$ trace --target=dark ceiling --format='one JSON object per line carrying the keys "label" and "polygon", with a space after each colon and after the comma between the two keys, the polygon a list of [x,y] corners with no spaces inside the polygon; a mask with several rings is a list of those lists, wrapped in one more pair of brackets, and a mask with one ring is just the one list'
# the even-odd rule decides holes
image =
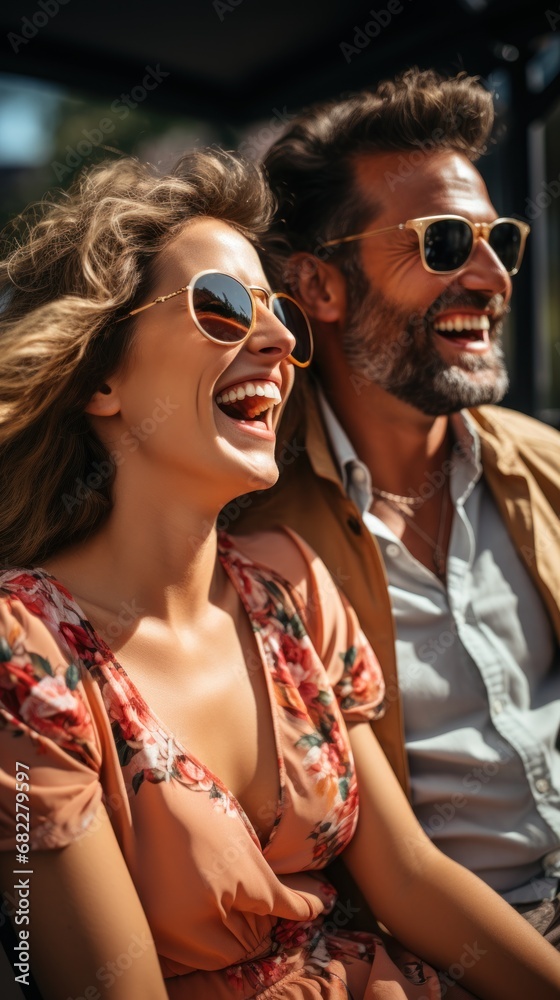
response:
{"label": "dark ceiling", "polygon": [[[238,127],[282,109],[295,108],[314,99],[359,88],[409,65],[431,66],[452,72],[462,68],[484,75],[518,54],[523,61],[552,29],[550,11],[525,0],[281,0],[158,0],[150,2],[119,0],[4,0],[0,16],[0,72],[30,75],[115,97],[141,83],[147,65],[169,74],[149,98],[156,105],[209,121],[229,123]],[[551,11],[560,10],[559,0],[551,0]]]}
{"label": "dark ceiling", "polygon": [[[183,0],[26,0],[2,0],[0,12],[0,72],[39,78],[68,87],[70,103],[81,90],[112,108],[124,95],[147,94],[142,81],[147,80],[150,112],[195,119],[202,137],[207,122],[211,140],[233,149],[245,134],[264,139],[304,105],[321,98],[336,97],[366,87],[409,66],[432,67],[450,75],[462,69],[480,75],[496,95],[500,140],[497,153],[480,164],[497,206],[522,208],[530,188],[533,164],[529,138],[556,106],[560,93],[560,0],[361,0]],[[531,281],[531,248],[516,284],[515,322],[512,334],[514,365],[509,405],[535,413],[537,394],[536,356],[533,339],[525,334],[535,324],[535,290]],[[155,87],[148,66],[161,80]],[[549,169],[543,159],[541,173]]]}

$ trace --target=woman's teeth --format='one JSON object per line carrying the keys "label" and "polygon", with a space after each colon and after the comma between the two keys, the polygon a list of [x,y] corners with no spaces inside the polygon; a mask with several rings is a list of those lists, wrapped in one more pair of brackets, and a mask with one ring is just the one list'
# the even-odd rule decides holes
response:
{"label": "woman's teeth", "polygon": [[259,396],[274,400],[275,403],[281,403],[281,395],[277,385],[269,382],[265,383],[259,383],[247,382],[226,390],[223,394],[216,396],[216,403],[231,403],[243,400],[247,397],[252,397]]}
{"label": "woman's teeth", "polygon": [[278,386],[271,382],[245,382],[229,388],[216,396],[215,402],[226,415],[238,420],[253,420],[280,403],[282,398]]}

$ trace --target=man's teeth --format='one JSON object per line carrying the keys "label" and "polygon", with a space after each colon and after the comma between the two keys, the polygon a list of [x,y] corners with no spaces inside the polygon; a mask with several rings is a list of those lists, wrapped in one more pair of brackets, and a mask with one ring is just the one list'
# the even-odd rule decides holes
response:
{"label": "man's teeth", "polygon": [[216,397],[216,404],[224,403],[225,404],[243,400],[247,397],[261,396],[272,400],[276,403],[281,403],[281,395],[278,386],[274,383],[256,384],[252,382],[246,382],[230,389]]}
{"label": "man's teeth", "polygon": [[433,322],[434,329],[444,332],[455,332],[485,330],[490,330],[490,321],[488,315],[477,315],[470,314],[466,315],[457,315],[454,317]]}

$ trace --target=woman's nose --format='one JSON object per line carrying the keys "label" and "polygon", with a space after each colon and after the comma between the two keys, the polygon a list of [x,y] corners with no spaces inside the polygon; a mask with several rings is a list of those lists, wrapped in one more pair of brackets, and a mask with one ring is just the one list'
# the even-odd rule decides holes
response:
{"label": "woman's nose", "polygon": [[262,300],[258,299],[256,303],[256,317],[254,329],[247,343],[247,348],[255,353],[263,353],[274,356],[274,360],[282,360],[290,355],[294,349],[296,342],[295,336],[291,332]]}

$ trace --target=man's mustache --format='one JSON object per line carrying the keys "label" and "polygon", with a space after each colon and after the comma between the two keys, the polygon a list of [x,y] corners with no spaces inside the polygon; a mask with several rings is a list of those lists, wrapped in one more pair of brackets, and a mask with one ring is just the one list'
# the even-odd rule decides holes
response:
{"label": "man's mustache", "polygon": [[480,292],[462,289],[455,291],[450,288],[445,290],[429,308],[425,315],[425,320],[428,324],[440,313],[451,308],[468,308],[487,313],[493,322],[501,320],[509,310],[504,297],[500,292],[490,297]]}

